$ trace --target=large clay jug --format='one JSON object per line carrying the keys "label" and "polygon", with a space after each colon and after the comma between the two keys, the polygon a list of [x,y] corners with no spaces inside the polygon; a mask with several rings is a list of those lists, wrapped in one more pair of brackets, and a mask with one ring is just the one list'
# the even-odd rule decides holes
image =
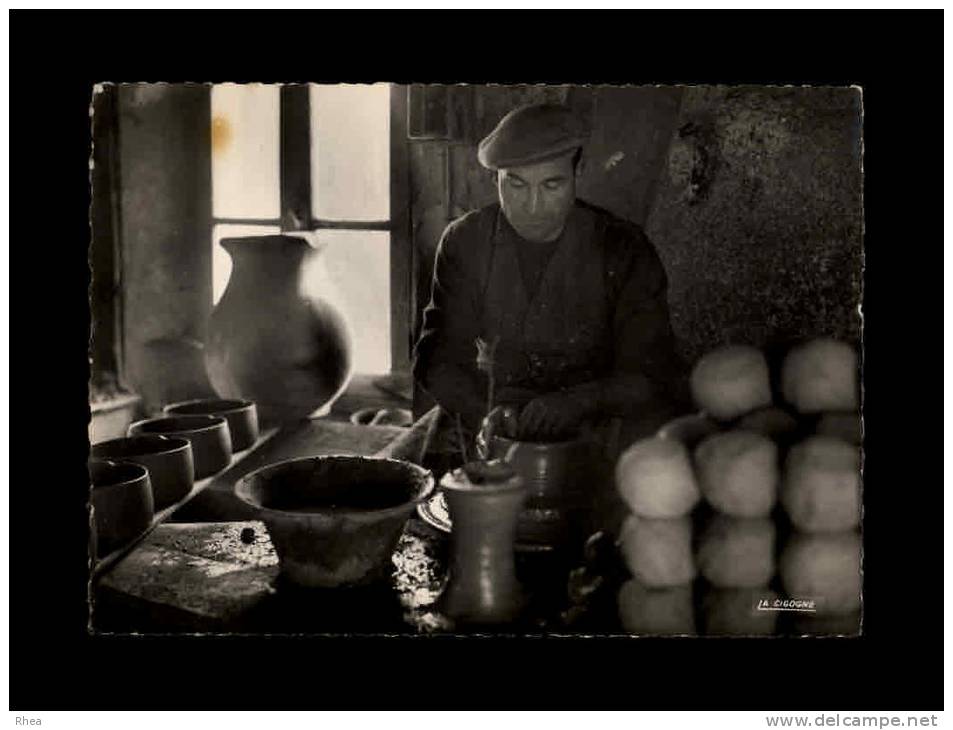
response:
{"label": "large clay jug", "polygon": [[302,237],[286,235],[266,236],[222,239],[221,244],[233,261],[232,273],[221,299],[210,316],[205,354],[205,362],[211,384],[220,397],[249,399],[256,403],[263,423],[277,423],[304,418],[327,410],[346,387],[351,375],[350,334],[341,314],[309,286],[314,260],[321,253]]}

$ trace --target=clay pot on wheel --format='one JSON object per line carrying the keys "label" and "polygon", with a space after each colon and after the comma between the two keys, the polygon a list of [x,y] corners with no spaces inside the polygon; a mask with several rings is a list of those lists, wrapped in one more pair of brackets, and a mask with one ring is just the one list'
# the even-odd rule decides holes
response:
{"label": "clay pot on wheel", "polygon": [[220,301],[210,316],[205,356],[206,367],[213,389],[221,398],[253,400],[264,423],[273,423],[301,419],[320,411],[326,411],[345,389],[351,376],[350,336],[345,321],[334,307],[309,288],[309,270],[320,252],[299,236],[278,235],[223,239],[220,243],[233,260],[232,275]]}
{"label": "clay pot on wheel", "polygon": [[595,462],[595,447],[592,442],[582,439],[549,443],[516,441],[496,435],[490,443],[491,459],[502,459],[509,463],[525,483],[526,497],[518,519],[516,540],[519,544],[553,547],[567,546],[578,537],[581,545],[580,523],[581,514],[587,507],[591,494],[591,468]]}

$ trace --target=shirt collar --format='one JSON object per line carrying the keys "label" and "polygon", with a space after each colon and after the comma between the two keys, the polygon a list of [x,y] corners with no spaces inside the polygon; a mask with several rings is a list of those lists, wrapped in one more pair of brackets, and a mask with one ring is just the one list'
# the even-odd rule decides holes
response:
{"label": "shirt collar", "polygon": [[[524,240],[512,226],[506,217],[501,204],[497,203],[497,212],[493,230],[493,235],[494,239],[500,239],[518,242]],[[565,238],[570,231],[578,226],[580,217],[581,208],[578,199],[574,203],[565,223],[563,230],[558,238],[549,243],[558,244]]]}

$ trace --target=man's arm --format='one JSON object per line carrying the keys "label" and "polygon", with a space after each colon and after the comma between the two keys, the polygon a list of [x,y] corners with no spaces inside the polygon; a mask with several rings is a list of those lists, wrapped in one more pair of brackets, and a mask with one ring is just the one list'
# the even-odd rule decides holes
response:
{"label": "man's arm", "polygon": [[683,406],[688,398],[686,366],[678,352],[669,312],[667,275],[655,248],[639,229],[615,229],[607,238],[610,284],[613,288],[615,306],[613,314],[614,346],[612,374],[605,379],[579,387],[578,394],[596,396],[600,412],[610,415],[625,416],[634,415],[648,405],[663,403]]}
{"label": "man's arm", "polygon": [[413,373],[416,381],[446,410],[460,415],[469,428],[477,429],[486,409],[485,396],[486,384],[476,367],[476,339],[479,335],[479,309],[476,297],[478,277],[473,265],[464,258],[466,241],[461,240],[457,226],[452,223],[445,231],[437,248],[430,301],[423,314],[422,330],[415,349]]}
{"label": "man's arm", "polygon": [[[649,404],[662,402],[682,406],[688,398],[686,366],[677,350],[676,340],[671,325],[667,296],[668,284],[666,273],[655,249],[644,235],[639,232],[611,242],[616,263],[610,264],[611,278],[619,277],[616,286],[613,319],[614,341],[613,368],[610,377],[596,383],[589,391],[598,393],[600,411],[611,415],[626,416],[634,414]],[[587,390],[585,386],[579,389],[582,394]]]}

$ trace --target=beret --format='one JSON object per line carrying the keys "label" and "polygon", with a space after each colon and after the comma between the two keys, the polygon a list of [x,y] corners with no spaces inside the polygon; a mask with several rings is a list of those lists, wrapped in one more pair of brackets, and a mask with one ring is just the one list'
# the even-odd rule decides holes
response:
{"label": "beret", "polygon": [[517,108],[507,114],[490,134],[478,144],[478,159],[481,165],[492,170],[529,164],[552,158],[581,147],[585,142],[587,135],[580,122],[569,108],[552,104],[536,104]]}

